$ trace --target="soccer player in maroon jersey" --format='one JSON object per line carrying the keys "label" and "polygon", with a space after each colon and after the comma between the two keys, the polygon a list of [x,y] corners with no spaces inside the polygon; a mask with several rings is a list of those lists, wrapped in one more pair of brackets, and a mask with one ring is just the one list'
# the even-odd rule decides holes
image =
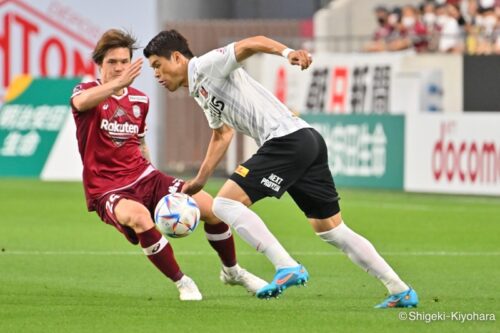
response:
{"label": "soccer player in maroon jersey", "polygon": [[[119,230],[133,244],[140,244],[148,259],[166,276],[174,281],[180,293],[180,300],[201,300],[202,296],[193,280],[182,272],[177,263],[170,243],[155,227],[152,217],[157,202],[166,194],[177,192],[183,187],[183,181],[160,172],[151,164],[145,140],[146,126],[145,122],[149,106],[148,97],[140,91],[130,86],[140,73],[143,62],[142,58],[131,62],[133,52],[136,48],[133,36],[120,30],[111,29],[104,33],[96,45],[92,55],[94,61],[99,67],[101,78],[93,82],[83,83],[76,86],[71,97],[71,106],[77,129],[77,140],[83,164],[83,183],[89,212],[94,210],[103,221]],[[213,198],[206,192],[200,192],[193,196],[199,206],[207,238],[210,244],[218,254],[222,262],[221,280],[226,284],[243,286],[249,291],[253,293],[268,283],[241,268],[237,263],[233,236],[228,226],[220,221],[211,211]]]}

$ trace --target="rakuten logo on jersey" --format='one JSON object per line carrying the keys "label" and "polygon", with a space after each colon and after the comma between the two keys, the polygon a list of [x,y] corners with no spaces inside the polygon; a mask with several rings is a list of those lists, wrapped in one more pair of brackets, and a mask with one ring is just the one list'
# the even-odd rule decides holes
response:
{"label": "rakuten logo on jersey", "polygon": [[455,124],[453,123],[442,123],[440,131],[440,137],[433,147],[432,160],[432,170],[435,181],[446,180],[450,182],[457,180],[463,183],[474,183],[478,182],[492,185],[500,183],[500,144],[493,141],[479,140],[472,139],[468,140],[454,138],[450,136]]}
{"label": "rakuten logo on jersey", "polygon": [[116,121],[110,122],[110,121],[106,119],[102,119],[100,128],[107,131],[111,136],[121,136],[124,134],[138,134],[139,132],[139,126],[137,125],[131,124],[127,122],[123,123],[120,123]]}

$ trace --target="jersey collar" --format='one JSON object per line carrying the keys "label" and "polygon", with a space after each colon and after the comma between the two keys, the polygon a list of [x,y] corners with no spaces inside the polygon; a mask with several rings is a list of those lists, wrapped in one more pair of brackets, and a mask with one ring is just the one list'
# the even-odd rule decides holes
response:
{"label": "jersey collar", "polygon": [[[120,96],[116,95],[111,95],[111,97],[117,100],[119,100],[127,96],[128,94],[128,89],[126,86],[124,89],[124,93],[121,95]],[[102,83],[100,79],[98,79],[95,81],[99,84],[97,85],[102,85]]]}
{"label": "jersey collar", "polygon": [[192,96],[196,96],[196,79],[195,75],[196,67],[195,63],[198,57],[194,57],[189,60],[188,65],[188,84],[189,94]]}

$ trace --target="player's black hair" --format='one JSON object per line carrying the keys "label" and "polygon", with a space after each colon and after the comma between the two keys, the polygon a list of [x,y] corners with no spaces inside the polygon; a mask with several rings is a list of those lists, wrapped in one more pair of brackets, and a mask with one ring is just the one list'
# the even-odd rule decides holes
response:
{"label": "player's black hair", "polygon": [[110,29],[103,34],[100,39],[97,43],[94,50],[92,54],[92,58],[94,62],[98,65],[102,65],[103,60],[107,52],[112,49],[117,48],[128,48],[130,53],[130,57],[132,60],[133,51],[137,49],[136,42],[136,38],[129,33],[121,30],[115,29]]}
{"label": "player's black hair", "polygon": [[153,55],[160,56],[170,59],[172,53],[177,51],[184,55],[185,57],[189,59],[193,58],[193,54],[190,49],[187,41],[185,37],[181,35],[178,31],[173,29],[169,30],[162,31],[156,35],[153,39],[151,39],[143,51],[144,56],[148,58]]}

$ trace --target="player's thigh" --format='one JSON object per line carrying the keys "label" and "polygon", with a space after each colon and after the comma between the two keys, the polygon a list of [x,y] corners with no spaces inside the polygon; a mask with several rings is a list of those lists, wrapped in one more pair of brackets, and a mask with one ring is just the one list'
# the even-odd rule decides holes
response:
{"label": "player's thigh", "polygon": [[299,207],[309,219],[317,219],[315,220],[329,219],[340,212],[340,208],[338,202],[339,198],[331,172],[329,168],[328,159],[328,152],[326,144],[321,135],[316,130],[311,130],[310,133],[314,138],[316,147],[319,149],[315,160],[310,166],[292,186],[287,190]]}
{"label": "player's thigh", "polygon": [[[167,174],[157,171],[146,180],[147,181],[142,182],[136,192],[150,199],[145,200],[145,205],[150,212],[153,212],[157,204],[165,195],[179,192],[185,182],[182,179],[176,178]],[[213,199],[211,195],[205,191],[201,191],[192,196],[200,209],[200,219],[209,224],[216,224],[221,222],[213,213],[212,209]]]}
{"label": "player's thigh", "polygon": [[129,242],[135,245],[139,243],[139,241],[134,230],[131,228],[124,225],[119,222],[115,214],[115,207],[120,201],[124,199],[137,200],[133,193],[132,189],[126,189],[126,190],[117,192],[113,192],[106,195],[102,197],[95,201],[95,208],[96,212],[101,219],[105,223],[113,226],[126,237]]}
{"label": "player's thigh", "polygon": [[153,217],[155,208],[158,203],[165,195],[179,192],[185,182],[182,180],[163,173],[159,171],[156,171],[139,183],[135,188],[135,195],[139,197]]}
{"label": "player's thigh", "polygon": [[312,166],[293,186],[288,189],[288,192],[299,207],[309,219],[314,219],[318,220],[327,219],[332,217],[340,212],[339,197],[330,171],[328,167],[327,163],[320,163]]}
{"label": "player's thigh", "polygon": [[[304,173],[317,158],[319,150],[318,142],[310,128],[305,128],[285,136],[272,139],[266,142],[259,149],[251,158],[240,165],[230,177],[231,180],[239,186],[248,197],[253,204],[264,197],[273,197],[280,198]],[[234,191],[234,185],[226,183],[228,190]]]}
{"label": "player's thigh", "polygon": [[119,223],[123,225],[131,228],[137,233],[143,232],[150,229],[154,227],[154,223],[151,217],[149,210],[142,204],[136,201],[128,199],[122,199],[117,203],[115,208],[114,213]]}
{"label": "player's thigh", "polygon": [[[294,185],[294,187],[290,188],[288,192],[297,205],[310,221],[317,221],[326,220],[333,217],[339,213],[340,213],[340,208],[337,195],[332,192],[328,197],[318,197],[318,195],[302,188]],[[314,226],[314,222],[310,224]]]}
{"label": "player's thigh", "polygon": [[228,179],[218,192],[217,197],[220,197],[237,201],[242,203],[248,207],[253,203],[250,198],[240,185],[231,179]]}
{"label": "player's thigh", "polygon": [[[196,194],[193,197],[200,208],[201,218],[203,221],[209,224],[217,224],[223,222],[213,214],[213,197],[205,191],[201,191]],[[220,190],[217,196],[238,201],[248,206],[251,205],[251,202],[247,195],[240,186],[231,180],[227,180]]]}

